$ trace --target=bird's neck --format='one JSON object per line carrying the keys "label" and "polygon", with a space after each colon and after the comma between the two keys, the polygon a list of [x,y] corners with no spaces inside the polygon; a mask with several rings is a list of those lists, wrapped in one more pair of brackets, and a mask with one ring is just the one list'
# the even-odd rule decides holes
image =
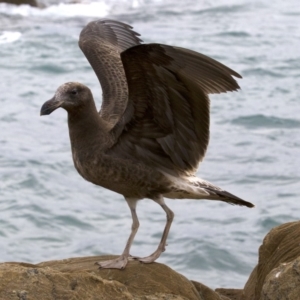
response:
{"label": "bird's neck", "polygon": [[69,132],[72,150],[72,152],[76,151],[77,152],[85,151],[94,147],[99,147],[99,151],[101,151],[101,146],[105,144],[106,135],[108,134],[104,123],[101,119],[96,109],[95,105],[91,105],[91,107],[86,107],[83,109],[79,109],[74,112],[68,112],[68,120]]}

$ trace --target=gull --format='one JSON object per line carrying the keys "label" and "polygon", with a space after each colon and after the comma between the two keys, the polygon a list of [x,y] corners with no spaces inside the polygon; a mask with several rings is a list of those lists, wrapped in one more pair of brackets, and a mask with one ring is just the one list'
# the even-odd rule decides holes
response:
{"label": "gull", "polygon": [[[80,33],[79,46],[92,67],[102,87],[103,97],[101,108],[98,113],[90,88],[78,82],[68,82],[58,88],[53,98],[45,102],[41,108],[41,115],[48,115],[61,106],[68,114],[68,126],[74,165],[79,174],[89,182],[123,195],[130,209],[132,217],[131,231],[123,253],[115,259],[97,263],[100,268],[108,268],[124,269],[130,259],[136,259],[143,263],[153,263],[165,250],[167,238],[174,216],[172,210],[166,205],[164,198],[176,199],[217,200],[231,204],[250,207],[255,206],[211,183],[196,176],[196,172],[205,155],[209,140],[209,127],[210,111],[209,94],[238,90],[239,86],[233,77],[242,78],[239,74],[224,65],[209,57],[191,50],[157,43],[143,44],[138,34],[128,25],[118,21],[107,19],[101,19],[87,24]],[[139,227],[139,222],[136,210],[137,202],[145,198],[151,199],[162,207],[166,214],[166,223],[158,248],[148,257],[131,257],[130,249]]]}

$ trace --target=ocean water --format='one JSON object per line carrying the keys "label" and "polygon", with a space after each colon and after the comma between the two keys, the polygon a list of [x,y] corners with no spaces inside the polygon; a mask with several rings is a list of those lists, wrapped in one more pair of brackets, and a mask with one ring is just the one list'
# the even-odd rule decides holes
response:
{"label": "ocean water", "polygon": [[[99,108],[101,101],[101,90],[96,77],[77,45],[79,32],[87,22],[103,17],[113,18],[131,24],[145,42],[156,42],[189,48],[215,58],[240,73],[244,78],[238,81],[241,87],[239,92],[211,96],[211,138],[206,156],[198,171],[199,176],[255,204],[253,209],[232,206],[213,201],[165,200],[175,214],[166,251],[158,260],[186,276],[213,287],[242,288],[258,260],[258,248],[267,232],[274,226],[299,219],[300,195],[300,9],[298,1],[265,1],[226,0],[187,1],[163,0],[84,1],[80,3],[59,3],[54,0],[45,0],[43,9],[22,6],[18,7],[0,3],[0,261],[21,261],[34,263],[71,257],[121,253],[130,231],[131,221],[130,212],[122,196],[85,182],[77,173],[72,162],[65,111],[58,110],[50,116],[39,117],[40,106],[52,97],[58,85],[70,81],[79,81],[91,87]],[[159,241],[165,221],[164,212],[151,200],[139,201],[138,210],[141,226],[130,254],[141,256],[152,253]]]}

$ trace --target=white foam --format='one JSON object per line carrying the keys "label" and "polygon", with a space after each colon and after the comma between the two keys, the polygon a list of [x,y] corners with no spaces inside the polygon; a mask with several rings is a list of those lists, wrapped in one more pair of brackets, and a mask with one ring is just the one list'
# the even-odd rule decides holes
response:
{"label": "white foam", "polygon": [[19,32],[15,32],[5,31],[1,32],[0,30],[0,44],[11,43],[18,40],[21,36],[22,34]]}
{"label": "white foam", "polygon": [[0,13],[11,15],[20,15],[24,17],[36,16],[51,17],[71,17],[82,16],[99,17],[103,17],[107,15],[109,11],[109,7],[104,1],[102,2],[78,3],[66,4],[62,3],[44,8],[38,8],[32,7],[28,5],[23,5],[17,6],[8,4],[0,3]]}

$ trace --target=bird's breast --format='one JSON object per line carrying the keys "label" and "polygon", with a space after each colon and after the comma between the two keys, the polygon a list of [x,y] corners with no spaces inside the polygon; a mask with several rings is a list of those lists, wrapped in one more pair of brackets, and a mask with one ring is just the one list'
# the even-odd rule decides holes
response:
{"label": "bird's breast", "polygon": [[100,153],[96,156],[92,156],[87,153],[79,153],[76,151],[72,151],[74,164],[75,168],[82,177],[88,181],[121,194],[127,197],[151,198],[151,197],[168,191],[169,182],[162,173],[141,164],[134,163],[129,160],[125,160]]}

